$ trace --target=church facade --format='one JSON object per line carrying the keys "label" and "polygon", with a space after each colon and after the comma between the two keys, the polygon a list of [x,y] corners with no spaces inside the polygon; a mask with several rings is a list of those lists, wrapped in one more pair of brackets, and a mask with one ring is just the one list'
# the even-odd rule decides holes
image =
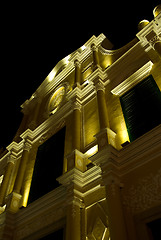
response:
{"label": "church facade", "polygon": [[12,142],[1,155],[0,162],[0,240],[15,240],[57,239],[72,240],[119,240],[158,239],[161,222],[161,89],[161,6],[154,8],[154,18],[151,22],[145,21],[139,22],[139,31],[134,39],[122,48],[114,51],[112,44],[103,34],[91,37],[84,45],[60,61],[53,69],[32,96],[22,104],[23,120]]}

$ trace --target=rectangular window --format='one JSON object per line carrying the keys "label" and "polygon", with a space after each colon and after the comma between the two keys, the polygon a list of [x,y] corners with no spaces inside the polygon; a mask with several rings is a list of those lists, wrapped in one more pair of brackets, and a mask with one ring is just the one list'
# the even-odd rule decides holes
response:
{"label": "rectangular window", "polygon": [[121,96],[120,99],[121,104],[126,124],[130,140],[131,141],[133,141],[153,128],[160,124],[161,124],[161,93],[155,81],[152,76],[152,74],[138,84],[133,88]]}
{"label": "rectangular window", "polygon": [[30,191],[29,199],[29,203],[33,202],[34,201],[47,193],[55,188],[59,186],[59,184],[56,180],[56,178],[62,175],[63,169],[64,152],[65,134],[65,127],[62,129],[54,135],[41,145],[39,147],[37,153],[32,180]]}
{"label": "rectangular window", "polygon": [[147,223],[148,232],[149,234],[150,240],[160,240],[161,238],[161,218],[156,220],[155,220],[149,223]]}

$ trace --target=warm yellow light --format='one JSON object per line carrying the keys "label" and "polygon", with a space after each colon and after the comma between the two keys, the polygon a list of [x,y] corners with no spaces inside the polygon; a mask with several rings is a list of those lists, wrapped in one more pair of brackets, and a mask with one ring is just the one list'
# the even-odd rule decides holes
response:
{"label": "warm yellow light", "polygon": [[86,46],[84,44],[81,48],[82,51],[86,49]]}
{"label": "warm yellow light", "polygon": [[56,71],[54,69],[49,73],[48,77],[48,81],[51,82],[55,76],[56,75]]}
{"label": "warm yellow light", "polygon": [[89,80],[85,80],[87,81],[84,81],[82,85],[84,86],[89,84]]}
{"label": "warm yellow light", "polygon": [[144,19],[145,20],[140,21],[138,25],[138,30],[140,31],[146,26],[149,24],[149,21]]}
{"label": "warm yellow light", "polygon": [[64,58],[64,64],[68,64],[69,63],[70,55],[68,55],[68,56]]}
{"label": "warm yellow light", "polygon": [[88,150],[87,150],[85,154],[88,158],[89,157],[93,155],[98,152],[98,145],[96,145],[94,146]]}

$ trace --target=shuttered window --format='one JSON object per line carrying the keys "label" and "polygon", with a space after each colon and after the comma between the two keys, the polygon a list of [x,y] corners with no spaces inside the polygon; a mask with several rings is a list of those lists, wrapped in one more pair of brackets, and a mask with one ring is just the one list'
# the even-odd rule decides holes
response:
{"label": "shuttered window", "polygon": [[152,76],[152,74],[138,84],[133,88],[120,97],[120,100],[125,120],[130,140],[131,141],[133,141],[153,128],[160,124],[161,124],[161,93],[155,81]]}
{"label": "shuttered window", "polygon": [[29,199],[29,203],[30,203],[44,195],[55,188],[59,186],[59,184],[56,180],[56,178],[62,175],[63,169],[64,150],[65,134],[65,127],[62,129],[54,135],[41,145],[39,147],[37,153],[34,169],[32,181],[30,191]]}

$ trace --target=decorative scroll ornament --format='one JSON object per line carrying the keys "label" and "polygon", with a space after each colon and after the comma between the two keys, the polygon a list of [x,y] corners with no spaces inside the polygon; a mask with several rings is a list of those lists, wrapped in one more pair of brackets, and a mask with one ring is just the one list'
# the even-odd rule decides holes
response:
{"label": "decorative scroll ornament", "polygon": [[156,35],[151,39],[150,38],[149,42],[152,46],[153,48],[154,46],[157,42],[161,41],[160,38]]}

